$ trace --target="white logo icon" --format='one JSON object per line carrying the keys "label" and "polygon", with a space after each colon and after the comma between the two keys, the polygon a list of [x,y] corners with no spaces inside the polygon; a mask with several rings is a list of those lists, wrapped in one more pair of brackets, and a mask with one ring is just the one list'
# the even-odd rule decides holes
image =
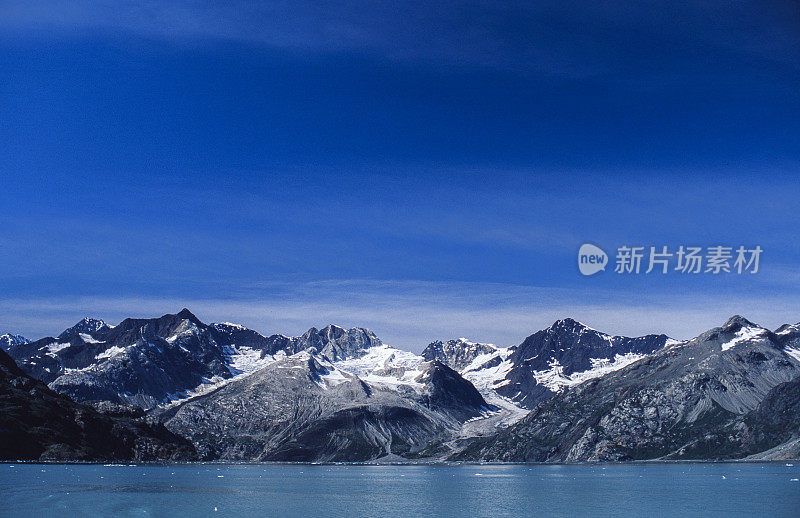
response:
{"label": "white logo icon", "polygon": [[588,276],[592,275],[606,268],[608,261],[608,256],[603,250],[596,246],[591,244],[583,244],[580,248],[578,254],[578,266],[581,274]]}

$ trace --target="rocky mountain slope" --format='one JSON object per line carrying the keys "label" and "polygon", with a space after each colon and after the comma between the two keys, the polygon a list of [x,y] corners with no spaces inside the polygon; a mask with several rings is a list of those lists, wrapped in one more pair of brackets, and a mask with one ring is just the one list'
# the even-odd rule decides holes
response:
{"label": "rocky mountain slope", "polygon": [[737,316],[720,326],[684,343],[674,343],[623,368],[575,386],[538,405],[523,420],[493,436],[466,441],[452,458],[462,460],[517,461],[600,461],[658,459],[706,459],[739,458],[774,448],[791,448],[799,436],[797,391],[800,362],[789,353],[794,336],[783,328],[779,335]]}
{"label": "rocky mountain slope", "polygon": [[491,344],[474,343],[464,338],[459,338],[444,342],[440,340],[431,343],[422,351],[421,356],[428,361],[437,360],[458,371],[464,371],[477,358],[486,355],[494,355],[499,349]]}
{"label": "rocky mountain slope", "polygon": [[229,383],[214,391],[174,405],[161,412],[160,417],[169,429],[190,438],[206,459],[298,461],[366,461],[393,455],[413,454],[435,441],[457,436],[464,422],[487,411],[487,404],[474,387],[449,368],[436,361],[410,364],[387,357],[380,369],[370,369],[364,380],[352,371],[359,372],[355,364],[347,371],[312,349],[281,359],[246,377]]}
{"label": "rocky mountain slope", "polygon": [[54,392],[41,382],[25,374],[4,351],[0,351],[0,460],[74,460],[97,461],[130,460],[191,460],[197,458],[192,444],[161,426],[148,424],[143,418],[144,413],[119,406],[103,405],[97,408],[77,403],[66,396]]}

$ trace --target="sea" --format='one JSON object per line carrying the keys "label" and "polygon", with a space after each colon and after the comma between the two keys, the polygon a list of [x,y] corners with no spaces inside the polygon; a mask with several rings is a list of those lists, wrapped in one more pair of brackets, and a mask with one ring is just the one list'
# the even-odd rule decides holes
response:
{"label": "sea", "polygon": [[629,463],[620,464],[388,465],[229,464],[46,464],[0,463],[0,516],[92,516],[124,517],[128,516],[231,517],[261,516],[288,517],[572,517],[752,517],[757,516],[800,517],[800,462],[773,462],[765,463]]}

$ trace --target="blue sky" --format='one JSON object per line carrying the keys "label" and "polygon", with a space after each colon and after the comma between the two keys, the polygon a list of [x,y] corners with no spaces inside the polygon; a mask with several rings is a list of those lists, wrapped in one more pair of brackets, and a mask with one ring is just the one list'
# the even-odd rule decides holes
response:
{"label": "blue sky", "polygon": [[[188,306],[205,320],[236,320],[263,332],[292,334],[330,322],[371,327],[388,342],[417,350],[433,339],[462,336],[509,345],[558,318],[570,315],[607,332],[633,335],[655,330],[685,339],[738,312],[769,326],[800,320],[800,247],[797,243],[800,142],[800,10],[790,1],[690,2],[430,2],[413,6],[387,2],[260,3],[256,2],[76,2],[4,2],[0,9],[0,204],[0,329],[35,337],[55,333],[87,314],[114,322],[126,316],[153,316]],[[576,269],[576,249],[586,241],[610,251],[621,245],[761,245],[764,251],[760,273],[750,276],[581,276]]]}

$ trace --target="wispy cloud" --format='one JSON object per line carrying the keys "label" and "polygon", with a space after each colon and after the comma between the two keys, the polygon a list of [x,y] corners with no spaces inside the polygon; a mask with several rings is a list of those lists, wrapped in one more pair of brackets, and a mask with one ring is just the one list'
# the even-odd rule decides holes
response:
{"label": "wispy cloud", "polygon": [[634,294],[616,294],[612,297],[600,291],[522,286],[485,283],[442,283],[436,282],[339,280],[299,284],[273,284],[268,291],[273,295],[247,299],[185,299],[174,297],[98,297],[17,299],[0,301],[0,330],[17,332],[33,338],[58,333],[84,316],[94,316],[115,323],[126,317],[151,317],[188,307],[205,321],[232,321],[244,324],[266,334],[277,333],[296,335],[313,326],[319,327],[331,323],[372,328],[385,342],[419,352],[429,341],[461,336],[502,345],[518,344],[526,336],[560,318],[573,317],[605,332],[632,336],[655,332],[682,339],[692,337],[738,313],[769,327],[800,320],[800,302],[794,297],[763,296],[757,297],[695,296],[641,297]]}
{"label": "wispy cloud", "polygon": [[663,63],[651,63],[650,51],[667,48],[684,61],[702,61],[704,53],[717,49],[772,60],[783,60],[792,46],[797,47],[796,14],[788,1],[756,2],[638,2],[476,2],[472,1],[407,3],[378,0],[363,1],[287,2],[134,1],[60,0],[32,2],[11,0],[0,6],[0,28],[67,30],[79,34],[87,30],[121,31],[153,38],[184,42],[213,39],[245,41],[278,48],[325,52],[358,51],[406,61],[433,61],[439,63],[479,65],[558,76],[584,77],[630,71],[631,64],[657,75]]}

